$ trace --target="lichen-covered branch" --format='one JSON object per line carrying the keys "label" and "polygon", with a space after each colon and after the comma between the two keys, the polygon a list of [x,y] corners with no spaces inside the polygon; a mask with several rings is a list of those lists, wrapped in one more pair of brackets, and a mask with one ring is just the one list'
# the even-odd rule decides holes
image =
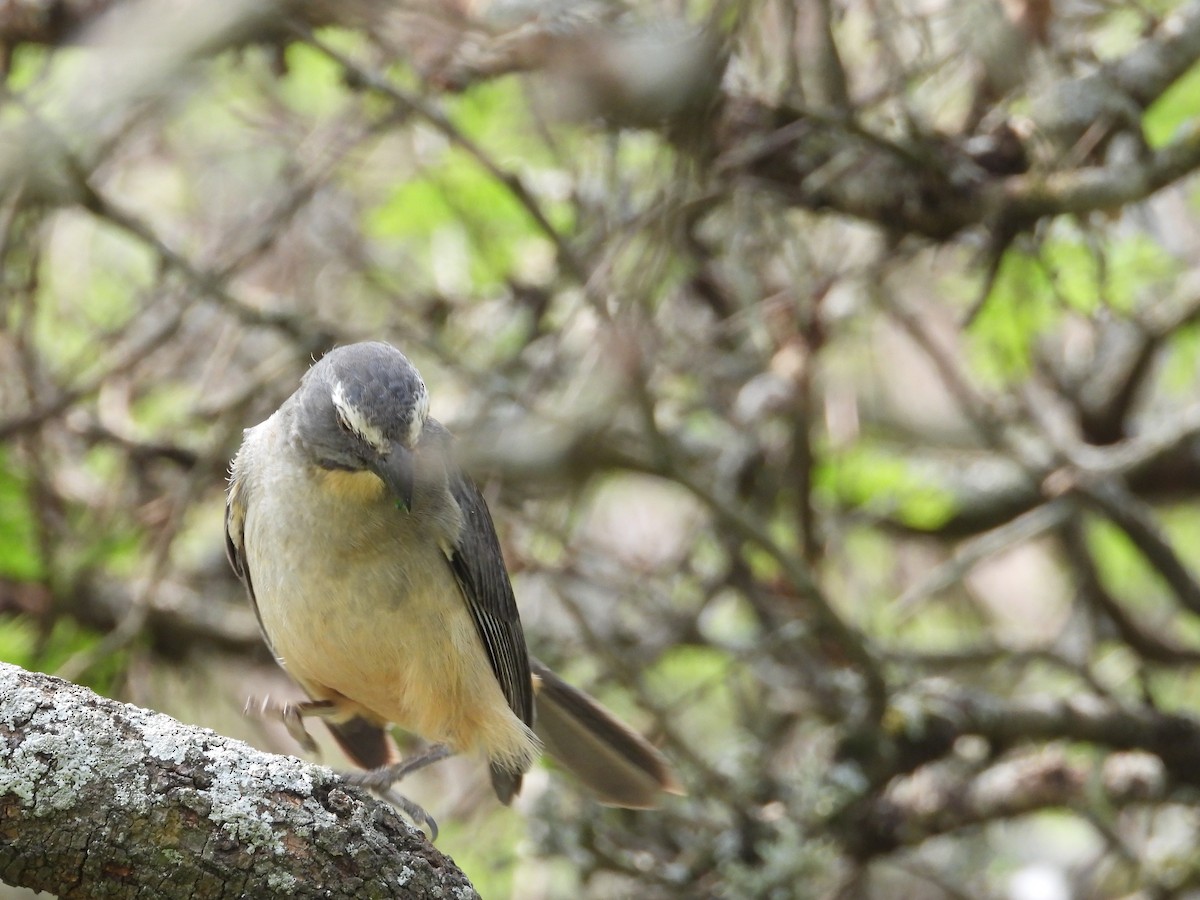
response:
{"label": "lichen-covered branch", "polygon": [[336,897],[352,898],[441,897],[462,900],[477,896],[465,875],[386,805],[343,783],[333,771],[289,757],[267,754],[204,729],[184,725],[166,716],[106,699],[70,683],[0,663],[0,880],[69,898],[172,896],[199,898]]}

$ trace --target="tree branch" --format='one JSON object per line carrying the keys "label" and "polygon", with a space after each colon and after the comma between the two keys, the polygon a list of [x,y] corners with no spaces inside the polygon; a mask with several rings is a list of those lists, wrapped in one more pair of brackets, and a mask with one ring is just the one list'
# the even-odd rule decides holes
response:
{"label": "tree branch", "polygon": [[964,773],[953,767],[930,766],[899,781],[874,803],[868,822],[873,832],[871,842],[877,846],[911,846],[935,836],[974,826],[1024,815],[1049,808],[1085,806],[1100,796],[1111,808],[1163,799],[1166,793],[1161,764],[1155,757],[1139,753],[1115,753],[1099,765],[1070,759],[1061,747],[1051,747],[1001,762],[981,772]]}
{"label": "tree branch", "polygon": [[[1111,209],[1142,199],[1200,167],[1200,130],[1192,129],[1171,144],[1130,165],[1068,167],[1058,171],[998,178],[979,164],[963,146],[969,135],[909,134],[895,140],[873,132],[857,119],[844,92],[832,114],[767,104],[718,89],[715,76],[693,97],[689,91],[674,101],[675,117],[685,116],[708,135],[700,142],[692,126],[672,136],[686,153],[704,145],[704,155],[732,182],[751,181],[793,205],[836,212],[940,241],[977,226],[1021,229],[1044,217]],[[1094,74],[1060,81],[1034,103],[1038,130],[1068,147],[1080,132],[1100,124],[1137,132],[1141,113],[1200,57],[1200,1],[1185,4],[1131,52]],[[376,0],[362,0],[352,4],[302,3],[250,4],[218,19],[203,4],[184,10],[200,23],[165,57],[164,72],[145,62],[132,70],[126,90],[108,99],[118,106],[131,106],[137,99],[166,96],[184,64],[254,40],[284,41],[286,15],[294,31],[333,21],[367,30],[386,12]],[[639,75],[656,89],[703,81],[693,72],[720,73],[723,53],[712,36],[694,35],[678,50],[679,65]],[[97,16],[111,5],[136,11],[122,29],[164,28],[164,8],[153,4],[60,1],[49,5],[73,25],[112,17]],[[30,22],[30,4],[13,4],[13,10],[0,13],[0,48],[29,40],[59,41],[66,35],[53,14]],[[565,46],[564,54],[578,65],[580,37],[589,46],[603,40],[625,40],[624,33],[590,23],[552,38]],[[417,110],[445,132],[439,117],[386,81],[373,78],[365,83]],[[563,252],[565,245],[510,175],[501,178]],[[830,102],[838,101],[836,50],[828,33],[824,68]],[[26,150],[19,167],[46,175],[39,152]],[[539,52],[530,63],[502,66],[497,73],[551,66]],[[586,77],[573,69],[554,73],[563,90]],[[654,124],[673,119],[647,100],[647,121],[633,124]],[[621,75],[621,67],[610,59],[602,70],[610,80]],[[13,146],[36,147],[35,136],[24,135]],[[641,55],[653,54],[657,46],[649,36]],[[88,132],[92,126],[71,123],[75,131]],[[447,135],[472,152],[457,134]]]}
{"label": "tree branch", "polygon": [[332,771],[294,758],[263,753],[244,744],[143,709],[105,699],[71,683],[0,664],[0,880],[64,897],[140,897],[166,893],[197,898],[273,897],[477,897],[467,878],[387,805],[344,783]]}
{"label": "tree branch", "polygon": [[[870,773],[879,784],[915,771],[950,754],[959,738],[972,734],[986,739],[996,752],[1017,745],[1051,741],[1069,741],[1095,745],[1114,751],[1143,751],[1161,760],[1161,778],[1155,770],[1153,797],[1177,787],[1195,788],[1200,782],[1200,721],[1191,716],[1162,712],[1146,706],[1129,706],[1088,694],[1062,699],[1047,695],[1010,698],[930,680],[894,701],[891,709],[900,713],[893,724],[890,746],[874,746],[864,758],[851,743],[843,745],[842,758],[874,763],[885,761],[889,769]],[[863,859],[892,851],[901,844],[917,842],[927,836],[987,819],[1015,815],[1064,801],[1074,790],[1069,783],[1049,786],[1039,782],[1025,797],[978,797],[973,807],[968,802],[953,810],[928,809],[908,823],[899,822],[896,808],[884,809],[898,801],[869,793],[839,812],[830,824],[843,836],[852,855]],[[1127,802],[1135,797],[1113,797],[1114,802]]]}

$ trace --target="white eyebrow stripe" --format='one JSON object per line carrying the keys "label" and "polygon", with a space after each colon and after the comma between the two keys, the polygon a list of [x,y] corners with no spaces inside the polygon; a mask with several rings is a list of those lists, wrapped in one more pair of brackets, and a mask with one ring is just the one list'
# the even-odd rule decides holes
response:
{"label": "white eyebrow stripe", "polygon": [[351,429],[369,444],[378,449],[386,448],[386,440],[382,431],[373,425],[362,415],[358,409],[347,401],[343,384],[339,381],[335,385],[332,392],[332,399],[335,406]]}
{"label": "white eyebrow stripe", "polygon": [[423,381],[419,381],[420,389],[415,403],[413,420],[409,423],[408,439],[409,446],[414,448],[420,437],[429,412],[430,402],[428,393]]}

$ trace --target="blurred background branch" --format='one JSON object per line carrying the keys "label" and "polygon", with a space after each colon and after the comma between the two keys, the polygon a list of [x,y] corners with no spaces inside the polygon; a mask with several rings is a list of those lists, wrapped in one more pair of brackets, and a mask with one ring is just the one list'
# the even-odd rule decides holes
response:
{"label": "blurred background branch", "polygon": [[284,732],[241,715],[247,696],[295,692],[271,662],[222,553],[222,490],[239,434],[275,409],[313,359],[340,342],[388,339],[414,358],[494,512],[534,652],[646,731],[680,767],[689,794],[654,812],[598,810],[549,768],[534,772],[514,812],[495,805],[478,762],[454,759],[411,782],[412,797],[436,811],[445,848],[487,897],[1187,898],[1197,891],[1200,611],[1198,339],[1200,234],[1193,175],[1200,163],[1200,2],[749,0],[658,5],[620,0],[438,0],[246,3],[49,1],[0,3],[0,657],[288,754],[298,750]]}

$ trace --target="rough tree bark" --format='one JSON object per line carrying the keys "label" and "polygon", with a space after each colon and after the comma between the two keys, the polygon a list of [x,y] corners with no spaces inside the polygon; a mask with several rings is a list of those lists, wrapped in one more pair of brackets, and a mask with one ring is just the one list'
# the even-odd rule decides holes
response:
{"label": "rough tree bark", "polygon": [[288,757],[264,753],[205,729],[186,726],[166,716],[103,698],[74,684],[0,663],[0,881],[55,893],[62,898],[236,897],[471,898],[478,896],[464,874],[386,805],[340,780],[331,770]]}

